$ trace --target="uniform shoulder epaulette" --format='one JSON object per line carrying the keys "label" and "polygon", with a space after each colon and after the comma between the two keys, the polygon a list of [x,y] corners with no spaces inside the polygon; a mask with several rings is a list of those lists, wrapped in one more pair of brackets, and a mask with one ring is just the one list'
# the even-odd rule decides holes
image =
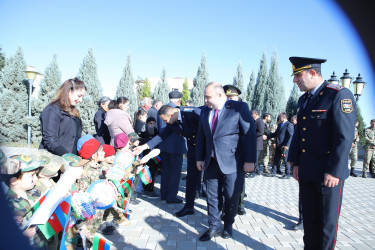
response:
{"label": "uniform shoulder epaulette", "polygon": [[338,91],[344,88],[344,87],[341,86],[337,84],[330,83],[325,86],[328,88],[334,89]]}

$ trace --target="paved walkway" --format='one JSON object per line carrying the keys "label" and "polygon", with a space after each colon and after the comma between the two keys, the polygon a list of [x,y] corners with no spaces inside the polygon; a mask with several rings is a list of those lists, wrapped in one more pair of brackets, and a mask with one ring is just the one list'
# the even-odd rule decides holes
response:
{"label": "paved walkway", "polygon": [[[246,179],[246,215],[235,217],[234,234],[233,239],[224,240],[220,236],[209,242],[199,242],[198,238],[207,228],[206,201],[201,198],[196,200],[196,214],[180,218],[173,217],[173,213],[181,209],[182,204],[168,204],[157,199],[153,200],[139,196],[141,204],[129,207],[132,211],[130,225],[121,227],[111,236],[106,237],[115,244],[110,249],[224,249],[303,249],[303,232],[290,230],[297,221],[298,217],[297,205],[298,201],[298,185],[294,179],[285,180],[259,176],[252,179]],[[375,249],[375,179],[369,178],[349,177],[345,183],[336,249]],[[20,148],[3,148],[4,153],[8,155],[20,152]],[[185,181],[181,179],[179,196],[184,198]],[[362,160],[356,163],[356,172],[360,175],[362,168]],[[156,179],[156,192],[159,191],[160,175]],[[21,152],[31,151],[23,148]]]}

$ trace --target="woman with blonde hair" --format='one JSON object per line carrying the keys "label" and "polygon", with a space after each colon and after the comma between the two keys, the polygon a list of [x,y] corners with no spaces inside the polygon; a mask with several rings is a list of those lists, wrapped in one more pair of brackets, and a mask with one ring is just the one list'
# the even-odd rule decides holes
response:
{"label": "woman with blonde hair", "polygon": [[77,78],[69,79],[64,82],[57,91],[55,96],[50,103],[42,112],[40,116],[42,136],[42,140],[39,149],[45,149],[54,154],[61,156],[66,153],[70,153],[77,154],[77,140],[81,137],[82,129],[82,124],[79,111],[75,106],[82,101],[87,89],[83,81],[82,81]]}

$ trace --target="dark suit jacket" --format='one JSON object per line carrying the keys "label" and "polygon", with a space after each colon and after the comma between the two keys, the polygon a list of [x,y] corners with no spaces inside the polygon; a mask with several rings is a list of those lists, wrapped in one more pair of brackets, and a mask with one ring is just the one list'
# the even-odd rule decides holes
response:
{"label": "dark suit jacket", "polygon": [[304,110],[303,105],[308,94],[302,95],[298,102],[297,119],[298,121],[296,130],[293,137],[288,156],[288,161],[299,167],[299,179],[306,181],[323,181],[324,173],[328,173],[341,179],[345,179],[349,176],[348,165],[348,155],[354,138],[354,134],[356,115],[356,105],[353,95],[350,90],[335,84],[329,84],[325,81],[315,94]]}
{"label": "dark suit jacket", "polygon": [[201,108],[191,107],[180,107],[181,115],[182,122],[181,123],[177,121],[173,124],[167,124],[165,128],[162,132],[147,143],[149,148],[153,148],[166,139],[174,132],[187,139],[187,143],[189,147],[195,147],[196,143],[196,137],[198,129],[199,121],[199,117],[201,112]]}
{"label": "dark suit jacket", "polygon": [[276,145],[280,150],[283,146],[287,146],[289,147],[291,142],[294,130],[294,127],[292,123],[288,121],[285,121],[283,125],[279,124],[275,132],[269,135],[268,138],[272,138],[276,137]]}
{"label": "dark suit jacket", "polygon": [[256,162],[256,137],[254,121],[251,115],[247,104],[243,102],[239,102],[228,100],[225,104],[218,120],[218,123],[214,135],[212,135],[209,121],[210,109],[206,106],[202,109],[197,137],[196,156],[196,161],[205,161],[205,168],[208,168],[214,146],[218,164],[221,170],[225,174],[230,174],[242,170],[244,162]]}
{"label": "dark suit jacket", "polygon": [[[174,131],[172,132],[174,133],[170,133],[167,138],[164,139],[159,145],[159,149],[162,151],[173,154],[186,154],[187,152],[187,147],[185,138],[178,133]],[[164,130],[167,126],[165,122],[161,119],[158,111],[157,120],[157,127],[159,131],[159,134],[162,134]],[[167,104],[173,107],[177,106],[173,103],[172,103]]]}
{"label": "dark suit jacket", "polygon": [[155,107],[151,107],[148,112],[147,117],[155,117],[153,118],[157,119],[157,114],[158,112]]}
{"label": "dark suit jacket", "polygon": [[259,118],[254,121],[256,133],[257,140],[256,145],[256,150],[263,150],[263,137],[264,133],[265,125],[262,119]]}

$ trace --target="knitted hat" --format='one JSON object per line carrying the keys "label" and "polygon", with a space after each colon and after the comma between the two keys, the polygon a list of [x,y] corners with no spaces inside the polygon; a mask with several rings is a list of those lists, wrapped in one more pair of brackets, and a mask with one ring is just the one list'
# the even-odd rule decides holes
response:
{"label": "knitted hat", "polygon": [[129,137],[124,133],[120,133],[122,134],[119,134],[115,137],[114,142],[114,147],[117,148],[123,148],[127,145],[129,141]]}
{"label": "knitted hat", "polygon": [[98,150],[100,146],[100,142],[97,140],[93,138],[83,143],[83,144],[81,147],[80,152],[79,150],[78,155],[85,159],[90,159],[91,156]]}
{"label": "knitted hat", "polygon": [[87,141],[94,138],[92,135],[91,135],[88,134],[83,136],[78,140],[77,145],[77,152],[79,152],[80,151],[83,144]]}
{"label": "knitted hat", "polygon": [[115,154],[115,150],[114,147],[110,146],[112,145],[103,144],[102,146],[103,150],[105,153],[105,157],[107,157],[111,156]]}

